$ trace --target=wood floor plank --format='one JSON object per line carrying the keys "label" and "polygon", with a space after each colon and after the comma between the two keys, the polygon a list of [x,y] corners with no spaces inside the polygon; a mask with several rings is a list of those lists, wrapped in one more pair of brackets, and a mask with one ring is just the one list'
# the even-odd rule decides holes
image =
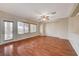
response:
{"label": "wood floor plank", "polygon": [[26,39],[19,41],[14,42],[3,45],[0,46],[0,55],[3,56],[77,56],[76,52],[74,50],[68,40],[58,38],[54,37],[44,36],[38,36],[34,37]]}

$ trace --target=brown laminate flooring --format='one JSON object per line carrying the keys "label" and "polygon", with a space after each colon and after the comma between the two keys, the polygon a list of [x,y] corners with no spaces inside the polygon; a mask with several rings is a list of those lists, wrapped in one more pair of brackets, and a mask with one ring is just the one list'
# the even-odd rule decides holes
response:
{"label": "brown laminate flooring", "polygon": [[77,55],[71,45],[68,40],[58,38],[54,37],[44,36],[37,36],[35,37],[34,37],[22,40],[10,43],[2,45],[0,45],[0,55],[3,56],[76,56]]}

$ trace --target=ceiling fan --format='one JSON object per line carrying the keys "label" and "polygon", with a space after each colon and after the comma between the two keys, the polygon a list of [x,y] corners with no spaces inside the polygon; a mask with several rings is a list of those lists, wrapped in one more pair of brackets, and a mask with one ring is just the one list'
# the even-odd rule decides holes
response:
{"label": "ceiling fan", "polygon": [[49,16],[45,15],[42,15],[41,17],[41,21],[45,21],[49,20]]}
{"label": "ceiling fan", "polygon": [[51,19],[49,18],[53,16],[57,13],[55,12],[50,12],[48,13],[41,14],[40,12],[40,15],[38,17],[40,18],[41,22],[46,22]]}

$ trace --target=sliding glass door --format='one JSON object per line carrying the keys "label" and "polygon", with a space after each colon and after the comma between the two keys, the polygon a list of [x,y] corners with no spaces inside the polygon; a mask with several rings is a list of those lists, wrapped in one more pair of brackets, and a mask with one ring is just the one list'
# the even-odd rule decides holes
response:
{"label": "sliding glass door", "polygon": [[4,36],[5,40],[9,40],[13,39],[13,23],[14,22],[4,21]]}

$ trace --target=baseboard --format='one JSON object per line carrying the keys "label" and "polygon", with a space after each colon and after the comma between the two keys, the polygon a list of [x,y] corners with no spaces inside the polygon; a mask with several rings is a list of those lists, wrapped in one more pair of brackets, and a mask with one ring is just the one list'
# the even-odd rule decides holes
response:
{"label": "baseboard", "polygon": [[68,38],[72,46],[76,52],[79,57],[79,34],[73,33],[68,33],[69,38],[68,36]]}
{"label": "baseboard", "polygon": [[78,56],[79,56],[79,50],[77,46],[76,44],[75,46],[75,43],[73,41],[69,40],[70,43],[74,49]]}
{"label": "baseboard", "polygon": [[8,41],[0,43],[0,45],[6,44],[14,42],[23,40],[27,39],[38,36],[40,35],[33,35],[35,36],[31,36],[26,38],[20,39],[20,38]]}
{"label": "baseboard", "polygon": [[54,36],[49,35],[45,35],[45,36],[56,37],[62,39],[68,40],[68,37],[64,37],[58,36],[52,35]]}

